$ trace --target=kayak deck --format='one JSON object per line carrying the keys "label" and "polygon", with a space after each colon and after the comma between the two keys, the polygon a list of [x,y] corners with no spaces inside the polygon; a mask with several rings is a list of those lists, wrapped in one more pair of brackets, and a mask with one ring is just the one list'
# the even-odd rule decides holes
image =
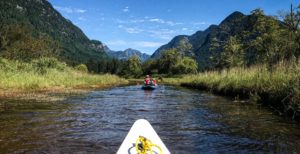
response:
{"label": "kayak deck", "polygon": [[[170,154],[169,150],[167,148],[164,144],[151,125],[148,121],[144,119],[140,119],[135,122],[121,145],[117,153],[118,154],[137,154],[143,150],[142,147],[150,146],[150,151],[146,151],[146,153],[151,153],[152,149],[153,154],[161,154],[159,153],[166,154]],[[148,143],[143,143],[144,141]]]}

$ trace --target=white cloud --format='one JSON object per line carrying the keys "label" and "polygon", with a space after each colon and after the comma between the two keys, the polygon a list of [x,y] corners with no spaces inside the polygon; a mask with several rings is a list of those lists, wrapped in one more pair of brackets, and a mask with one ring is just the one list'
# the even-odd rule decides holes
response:
{"label": "white cloud", "polygon": [[86,11],[87,10],[79,9],[75,9],[75,12],[80,13],[85,13]]}
{"label": "white cloud", "polygon": [[155,22],[160,23],[162,24],[166,22],[162,19],[157,18],[153,18],[148,20],[151,22]]}
{"label": "white cloud", "polygon": [[134,45],[138,47],[159,47],[165,43],[160,42],[156,42],[144,41],[137,41],[132,43],[134,44]]}
{"label": "white cloud", "polygon": [[146,21],[143,19],[133,19],[135,20],[130,20],[130,23],[142,23]]}
{"label": "white cloud", "polygon": [[127,6],[121,11],[125,12],[129,12],[129,7]]}
{"label": "white cloud", "polygon": [[183,26],[182,31],[187,31],[189,29],[185,27],[184,28]]}
{"label": "white cloud", "polygon": [[87,10],[77,8],[65,7],[58,6],[54,6],[55,9],[61,12],[70,13],[85,13]]}
{"label": "white cloud", "polygon": [[171,21],[167,21],[163,19],[157,18],[151,18],[147,16],[146,16],[142,19],[135,19],[129,20],[115,19],[115,22],[119,24],[135,24],[148,22],[149,23],[155,23],[164,24],[170,26],[183,25],[183,23],[179,22]]}
{"label": "white cloud", "polygon": [[168,21],[165,23],[169,25],[169,26],[182,25],[184,23],[178,22]]}
{"label": "white cloud", "polygon": [[183,23],[171,21],[166,21],[162,19],[156,18],[153,18],[149,19],[149,22],[154,22],[162,24],[166,24],[170,26],[180,25],[183,24]]}
{"label": "white cloud", "polygon": [[147,32],[149,32],[151,37],[163,39],[168,40],[172,38],[174,33],[175,33],[175,31],[170,29],[161,29],[157,30],[151,30]]}
{"label": "white cloud", "polygon": [[114,41],[109,41],[105,44],[110,45],[127,45],[127,42],[123,40],[112,40]]}
{"label": "white cloud", "polygon": [[120,24],[119,23],[118,28],[123,29],[128,33],[131,34],[137,34],[142,32],[145,31],[141,29],[136,27],[125,27],[124,25]]}
{"label": "white cloud", "polygon": [[207,23],[203,21],[201,22],[194,22],[191,24],[196,25],[206,25]]}
{"label": "white cloud", "polygon": [[143,32],[143,30],[138,28],[124,28],[127,33],[133,34],[137,34]]}
{"label": "white cloud", "polygon": [[115,22],[119,24],[132,24],[143,23],[147,21],[143,19],[137,19],[127,20],[115,19]]}

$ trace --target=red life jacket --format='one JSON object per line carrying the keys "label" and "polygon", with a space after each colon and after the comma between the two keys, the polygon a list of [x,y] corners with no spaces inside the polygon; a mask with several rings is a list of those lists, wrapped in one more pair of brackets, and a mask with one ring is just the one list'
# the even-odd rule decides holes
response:
{"label": "red life jacket", "polygon": [[145,79],[145,84],[150,84],[150,79],[148,78]]}

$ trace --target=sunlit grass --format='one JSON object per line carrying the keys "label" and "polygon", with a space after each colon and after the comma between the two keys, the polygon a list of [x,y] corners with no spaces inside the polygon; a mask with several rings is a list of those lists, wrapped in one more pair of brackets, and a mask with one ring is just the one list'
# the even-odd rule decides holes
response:
{"label": "sunlit grass", "polygon": [[98,87],[110,85],[122,84],[127,83],[127,81],[117,76],[108,74],[100,75],[94,75],[83,72],[76,71],[72,68],[66,66],[58,62],[59,68],[45,67],[43,66],[40,68],[31,63],[24,63],[12,61],[8,61],[4,59],[1,59],[0,64],[0,89],[5,90],[39,90],[55,88],[56,89],[73,88]]}
{"label": "sunlit grass", "polygon": [[254,66],[249,68],[235,68],[227,69],[220,71],[212,71],[196,74],[198,75],[186,75],[179,78],[168,78],[164,79],[165,82],[171,84],[184,84],[189,85],[195,87],[204,87],[207,89],[218,91],[239,91],[243,90],[249,93],[256,93],[260,94],[265,93],[272,97],[278,97],[280,103],[285,100],[289,100],[289,103],[296,104],[300,104],[300,61],[292,63],[284,62],[272,67],[272,70],[265,65]]}

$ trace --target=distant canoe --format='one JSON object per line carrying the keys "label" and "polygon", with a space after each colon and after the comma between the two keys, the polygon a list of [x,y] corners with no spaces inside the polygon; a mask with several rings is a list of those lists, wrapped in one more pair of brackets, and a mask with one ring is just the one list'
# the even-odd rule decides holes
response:
{"label": "distant canoe", "polygon": [[143,85],[142,88],[144,90],[153,90],[157,88],[157,85]]}

